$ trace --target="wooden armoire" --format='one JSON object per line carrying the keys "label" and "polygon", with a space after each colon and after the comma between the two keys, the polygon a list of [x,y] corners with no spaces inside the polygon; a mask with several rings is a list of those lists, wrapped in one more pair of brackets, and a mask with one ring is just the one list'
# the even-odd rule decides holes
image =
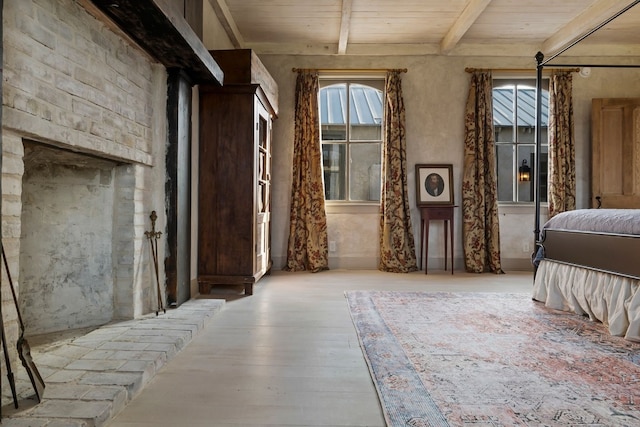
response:
{"label": "wooden armoire", "polygon": [[209,51],[224,72],[223,86],[200,86],[200,107],[198,219],[198,281],[200,294],[209,294],[214,285],[244,285],[245,296],[253,294],[253,285],[271,269],[270,237],[271,193],[271,144],[272,122],[277,116],[277,85],[255,53],[250,49]]}

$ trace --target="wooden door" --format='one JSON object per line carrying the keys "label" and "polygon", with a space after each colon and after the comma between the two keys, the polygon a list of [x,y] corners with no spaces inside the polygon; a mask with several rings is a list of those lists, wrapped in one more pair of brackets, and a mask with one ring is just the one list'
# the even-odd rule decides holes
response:
{"label": "wooden door", "polygon": [[640,99],[592,99],[592,149],[591,206],[606,208],[640,208]]}

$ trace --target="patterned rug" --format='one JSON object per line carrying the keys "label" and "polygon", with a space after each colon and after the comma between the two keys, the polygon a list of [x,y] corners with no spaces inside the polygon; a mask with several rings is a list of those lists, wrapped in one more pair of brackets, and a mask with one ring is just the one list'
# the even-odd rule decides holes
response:
{"label": "patterned rug", "polygon": [[442,293],[375,291],[346,292],[349,308],[389,426],[640,426],[640,345],[609,335],[603,326],[579,315],[551,310],[532,300],[529,294],[479,293]]}

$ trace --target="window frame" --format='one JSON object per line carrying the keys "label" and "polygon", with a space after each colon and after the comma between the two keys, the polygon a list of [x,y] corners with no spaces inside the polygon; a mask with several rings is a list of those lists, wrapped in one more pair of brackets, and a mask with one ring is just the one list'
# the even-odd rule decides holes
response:
{"label": "window frame", "polygon": [[[380,148],[380,164],[382,160],[382,153],[384,134],[384,102],[386,98],[385,87],[385,74],[378,72],[367,73],[365,72],[356,74],[335,72],[319,73],[319,91],[333,85],[346,84],[347,97],[346,102],[347,108],[345,126],[346,140],[322,140],[322,125],[321,114],[322,100],[319,93],[318,99],[319,119],[319,130],[321,149],[321,155],[325,144],[344,144],[346,148],[345,200],[338,200],[324,199],[329,211],[356,213],[370,210],[373,207],[378,208],[381,200],[350,200],[351,194],[350,182],[351,178],[350,158],[352,145],[377,143]],[[383,100],[379,140],[350,140],[351,127],[350,116],[350,86],[354,84],[367,86],[381,91]],[[325,184],[323,171],[323,188]],[[382,176],[379,182],[382,186]]]}
{"label": "window frame", "polygon": [[[495,145],[496,167],[496,179],[499,180],[499,175],[498,154],[499,148],[511,145],[512,153],[511,177],[512,185],[511,200],[499,200],[499,193],[498,196],[498,204],[510,206],[533,206],[535,202],[535,192],[540,190],[536,186],[534,173],[531,174],[531,184],[533,191],[531,200],[525,201],[518,200],[520,195],[518,187],[518,170],[521,165],[519,161],[518,152],[519,148],[528,146],[533,147],[534,160],[538,158],[539,153],[536,153],[535,134],[536,129],[534,124],[534,142],[519,142],[517,128],[518,130],[517,94],[514,98],[515,105],[514,112],[515,119],[512,127],[516,130],[511,142],[499,142],[497,136],[494,139]],[[536,80],[536,76],[502,76],[494,74],[492,81],[492,103],[495,101],[493,97],[493,90],[508,86],[534,89],[534,97],[537,90]],[[549,143],[548,136],[548,123],[547,121],[546,133],[547,137],[542,139],[541,144],[541,152],[548,152]],[[543,91],[549,92],[549,86],[550,80],[549,76],[543,76],[541,84]],[[545,173],[547,177],[546,183],[548,188],[548,160]],[[537,165],[528,164],[532,172]],[[541,205],[546,205],[548,201],[544,200]],[[494,137],[496,126],[494,117]],[[547,112],[549,107],[547,103]]]}

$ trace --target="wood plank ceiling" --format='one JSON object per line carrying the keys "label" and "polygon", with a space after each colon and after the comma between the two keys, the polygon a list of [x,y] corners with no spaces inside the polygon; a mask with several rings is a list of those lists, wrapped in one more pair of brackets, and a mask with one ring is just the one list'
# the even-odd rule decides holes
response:
{"label": "wood plank ceiling", "polygon": [[640,56],[640,6],[636,6],[640,0],[327,0],[208,0],[236,48],[252,48],[258,53],[274,54],[367,55],[439,54],[477,56],[534,56],[539,50],[548,56],[561,50],[623,10],[627,11],[587,38],[570,51],[574,55]]}

